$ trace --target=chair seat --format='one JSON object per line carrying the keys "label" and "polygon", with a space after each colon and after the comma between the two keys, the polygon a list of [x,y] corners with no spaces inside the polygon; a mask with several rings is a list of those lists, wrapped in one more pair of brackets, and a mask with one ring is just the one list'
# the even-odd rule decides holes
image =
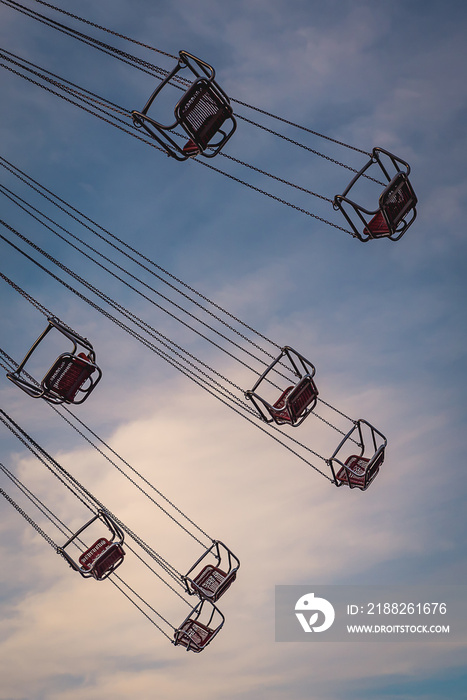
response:
{"label": "chair seat", "polygon": [[278,420],[294,424],[298,419],[304,415],[307,409],[317,397],[317,391],[312,380],[309,376],[304,376],[296,386],[290,386],[285,389],[270,411],[276,421]]}
{"label": "chair seat", "polygon": [[200,79],[194,83],[177,105],[175,113],[181,124],[192,137],[193,141],[200,146],[203,151],[211,140],[220,129],[226,119],[230,117],[232,113],[231,107],[222,100],[209,81],[204,79]]}
{"label": "chair seat", "polygon": [[116,568],[123,560],[124,556],[124,552],[120,544],[111,542],[105,538],[100,538],[79,557],[79,562],[84,570],[91,572],[92,576],[98,580],[104,578]]}
{"label": "chair seat", "polygon": [[205,566],[193,580],[192,585],[194,592],[199,592],[203,596],[215,601],[221,597],[234,581],[236,577],[236,571],[229,574],[210,564]]}
{"label": "chair seat", "polygon": [[336,476],[338,480],[349,485],[351,488],[356,487],[361,488],[365,487],[366,471],[369,463],[369,459],[353,455],[346,460],[345,464],[349,469],[342,467]]}
{"label": "chair seat", "polygon": [[288,386],[283,392],[279,398],[274,404],[272,414],[276,419],[280,419],[286,421],[291,422],[291,417],[286,404],[288,397],[293,390],[295,386]]}
{"label": "chair seat", "polygon": [[183,148],[183,152],[190,157],[194,157],[200,153],[200,149],[199,148],[194,142],[192,139],[189,139]]}
{"label": "chair seat", "polygon": [[400,172],[393,179],[384,191],[380,199],[380,209],[373,218],[369,221],[364,229],[364,234],[374,238],[392,235],[396,231],[397,227],[407,215],[415,206],[417,200],[410,184],[404,173]]}
{"label": "chair seat", "polygon": [[391,234],[389,229],[385,218],[382,211],[378,211],[376,215],[369,221],[364,229],[364,234],[373,237],[385,236]]}

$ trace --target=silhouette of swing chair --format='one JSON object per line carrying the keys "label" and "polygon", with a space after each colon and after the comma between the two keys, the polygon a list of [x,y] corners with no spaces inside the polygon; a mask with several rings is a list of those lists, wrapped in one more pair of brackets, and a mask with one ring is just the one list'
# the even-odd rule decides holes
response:
{"label": "silhouette of swing chair", "polygon": [[[353,235],[363,242],[373,239],[386,237],[394,241],[399,240],[416,218],[416,210],[417,198],[408,177],[410,170],[410,165],[383,148],[375,147],[372,152],[371,158],[356,175],[341,195],[336,195],[333,202],[334,209],[341,211],[352,229]],[[377,209],[367,209],[348,197],[352,190],[363,184],[365,176],[367,185],[374,178],[369,175],[370,169],[372,174],[382,175],[384,180],[384,189],[379,198],[379,205]]]}
{"label": "silhouette of swing chair", "polygon": [[[99,381],[102,375],[100,368],[95,363],[95,352],[90,342],[76,333],[56,318],[47,318],[49,324],[44,331],[33,344],[23,360],[14,372],[7,373],[7,377],[21,389],[34,398],[43,398],[51,403],[58,404],[64,403],[71,404],[81,404],[86,400]],[[56,329],[73,343],[72,351],[62,353],[53,364],[39,384],[20,377],[20,373],[35,350],[52,329]],[[79,345],[85,352],[77,353]]]}
{"label": "silhouette of swing chair", "polygon": [[[228,97],[215,80],[215,72],[212,66],[181,49],[177,65],[158,86],[151,95],[141,112],[132,110],[133,124],[138,128],[142,128],[161,145],[168,155],[180,161],[202,154],[206,157],[211,158],[217,155],[236,130],[236,123]],[[183,69],[188,69],[196,78],[175,106],[174,110],[175,120],[172,124],[164,125],[148,115],[148,111],[165,86]],[[182,147],[177,143],[170,133],[180,125],[188,137],[187,143]]]}
{"label": "silhouette of swing chair", "polygon": [[[314,408],[317,402],[318,390],[313,379],[315,368],[306,358],[289,346],[284,346],[278,356],[267,368],[259,378],[251,390],[245,391],[245,397],[252,401],[262,420],[268,423],[274,422],[279,425],[286,424],[292,426],[299,426]],[[287,386],[283,389],[279,389],[280,395],[273,404],[264,397],[264,388],[267,382],[271,382],[270,373],[275,370],[274,381],[275,382],[284,375],[279,374],[278,365],[282,363],[282,358],[286,358],[293,373],[297,378],[297,383],[291,384],[287,379]],[[257,392],[262,384],[261,394]],[[272,385],[277,388],[276,383]]]}

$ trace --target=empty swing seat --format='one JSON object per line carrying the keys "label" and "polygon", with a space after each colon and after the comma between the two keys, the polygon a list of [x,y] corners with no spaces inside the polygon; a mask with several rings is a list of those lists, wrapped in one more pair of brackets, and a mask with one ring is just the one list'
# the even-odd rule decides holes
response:
{"label": "empty swing seat", "polygon": [[304,415],[308,407],[316,400],[318,393],[313,381],[310,376],[304,376],[296,386],[291,386],[287,388],[269,410],[276,423],[289,423],[294,424]]}
{"label": "empty swing seat", "polygon": [[[177,65],[157,87],[141,111],[132,110],[133,123],[138,128],[142,128],[162,146],[168,155],[180,161],[202,154],[209,158],[216,156],[236,130],[236,122],[228,97],[215,80],[215,71],[210,65],[185,51],[180,51]],[[163,88],[183,69],[190,69],[194,80],[174,108],[175,121],[171,124],[163,124],[147,114],[149,109]],[[177,141],[175,130],[179,125],[189,138],[182,148]]]}
{"label": "empty swing seat", "polygon": [[[261,419],[268,423],[274,422],[279,425],[286,424],[293,426],[299,426],[315,407],[319,393],[313,378],[315,373],[315,368],[305,357],[289,346],[284,346],[278,356],[271,363],[257,380],[252,389],[245,391],[245,397],[252,401]],[[278,381],[285,376],[278,368],[279,365],[285,366],[285,358],[289,366],[288,369],[297,380],[296,384],[290,385],[283,389],[278,399],[273,403],[265,397],[263,390],[267,389],[267,383],[275,385],[274,381]],[[275,380],[271,380],[271,374],[276,372]],[[259,386],[262,385],[262,390],[259,394]]]}
{"label": "empty swing seat", "polygon": [[[100,508],[97,513],[71,536],[63,546],[58,548],[58,552],[64,557],[73,570],[78,572],[85,578],[92,577],[96,580],[100,581],[106,578],[123,562],[125,554],[123,547],[124,533],[108,512]],[[95,523],[103,523],[110,533],[111,537],[100,537],[80,555],[77,562],[66,550],[87,528],[91,527]]]}
{"label": "empty swing seat", "polygon": [[[93,347],[90,342],[54,317],[50,317],[46,328],[33,344],[22,361],[14,372],[7,373],[7,377],[30,396],[36,398],[42,398],[54,404],[66,403],[73,404],[80,404],[86,400],[101,378],[102,372],[95,362],[96,356]],[[72,343],[72,350],[61,354],[40,382],[32,377],[21,376],[26,364],[36,349],[44,340],[51,330],[57,330]],[[78,353],[78,346],[84,350]]]}
{"label": "empty swing seat", "polygon": [[192,138],[188,142],[184,148],[185,152],[191,152],[195,156],[194,149],[198,152],[204,151],[223,124],[231,115],[231,107],[225,103],[211,86],[208,80],[200,79],[194,83],[177,105],[175,110],[175,114],[180,124]]}
{"label": "empty swing seat", "polygon": [[401,172],[392,180],[381,196],[380,201],[380,209],[367,224],[364,230],[364,234],[374,238],[389,236],[396,230],[398,225],[416,204],[416,199],[410,184],[405,174]]}
{"label": "empty swing seat", "polygon": [[[356,175],[341,195],[335,195],[333,203],[334,208],[341,211],[351,228],[351,234],[363,242],[373,239],[386,237],[394,241],[399,240],[416,218],[416,210],[417,198],[408,177],[411,167],[404,161],[393,154],[379,147],[374,147],[370,159]],[[351,190],[363,184],[365,177],[367,186],[370,181],[386,186],[378,198],[378,209],[374,210],[366,208],[349,197]],[[376,178],[367,173],[375,167],[379,168]],[[382,177],[384,182],[378,180]]]}
{"label": "empty swing seat", "polygon": [[218,608],[211,602],[202,599],[198,604],[190,613],[178,629],[174,630],[174,645],[180,645],[186,648],[187,651],[200,652],[207,646],[222,628],[225,620],[224,616]]}
{"label": "empty swing seat", "polygon": [[115,570],[123,561],[124,555],[123,549],[119,543],[110,541],[103,537],[99,539],[79,557],[79,562],[83,570],[88,572],[97,580],[102,580]]}
{"label": "empty swing seat", "polygon": [[96,369],[95,365],[91,362],[89,357],[83,353],[79,353],[77,356],[66,354],[60,356],[44,378],[42,384],[46,391],[60,398],[69,403],[80,403],[75,400],[79,392],[86,393],[84,386]]}
{"label": "empty swing seat", "polygon": [[[343,438],[329,461],[334,479],[334,483],[338,486],[347,485],[350,489],[357,488],[365,491],[376,477],[384,460],[387,441],[383,434],[366,421],[360,418]],[[341,450],[344,451],[348,441],[354,442],[360,449],[360,455],[352,454],[344,460],[340,456]]]}
{"label": "empty swing seat", "polygon": [[365,490],[377,475],[384,460],[384,452],[382,451],[374,458],[370,459],[355,455],[350,456],[346,461],[344,466],[341,468],[336,476],[336,479],[352,488],[356,487]]}
{"label": "empty swing seat", "polygon": [[185,584],[186,592],[191,595],[196,594],[202,600],[217,601],[228,589],[235,580],[240,566],[240,561],[228,547],[219,540],[214,540],[211,545],[197,560],[189,570],[182,578]]}
{"label": "empty swing seat", "polygon": [[188,620],[175,632],[175,644],[183,646],[192,651],[198,653],[202,651],[212,639],[216,632],[216,631],[197,621],[193,620]]}
{"label": "empty swing seat", "polygon": [[191,584],[193,592],[200,594],[203,598],[207,598],[216,601],[224,594],[236,578],[236,570],[229,573],[224,572],[219,568],[213,565],[207,564],[193,580]]}

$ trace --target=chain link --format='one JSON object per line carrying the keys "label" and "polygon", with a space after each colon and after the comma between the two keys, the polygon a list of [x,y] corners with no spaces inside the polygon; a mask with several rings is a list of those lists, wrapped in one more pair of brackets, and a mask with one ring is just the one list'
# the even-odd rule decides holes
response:
{"label": "chain link", "polygon": [[0,487],[0,493],[23,517],[34,529],[38,534],[42,536],[55,551],[59,552],[59,547],[39,526],[9,495]]}
{"label": "chain link", "polygon": [[147,49],[177,60],[177,57],[164,51],[153,47],[137,40],[128,37],[118,32],[106,28],[98,24],[81,17],[70,12],[57,7],[43,0],[34,0],[38,3],[56,11],[64,14],[74,19],[82,22],[88,25],[115,36]]}

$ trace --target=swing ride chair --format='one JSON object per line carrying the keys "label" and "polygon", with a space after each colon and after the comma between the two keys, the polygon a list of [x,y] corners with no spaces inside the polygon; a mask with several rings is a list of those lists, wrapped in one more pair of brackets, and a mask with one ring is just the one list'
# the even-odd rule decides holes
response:
{"label": "swing ride chair", "polygon": [[[100,368],[95,363],[95,353],[91,344],[88,340],[80,336],[55,318],[48,318],[48,326],[33,344],[23,360],[14,372],[7,373],[7,377],[28,394],[35,398],[43,398],[51,403],[58,404],[64,403],[71,404],[79,404],[83,403],[98,383],[102,375]],[[39,385],[20,377],[21,372],[34,351],[52,329],[56,329],[73,343],[72,351],[62,353],[53,364]],[[85,352],[78,352],[79,345]],[[95,378],[91,377],[95,373]]]}
{"label": "swing ride chair", "polygon": [[[262,420],[268,423],[274,422],[279,425],[285,424],[296,427],[300,425],[314,408],[317,402],[318,390],[314,381],[315,367],[299,353],[289,346],[284,346],[278,356],[261,375],[251,390],[245,391],[245,397],[252,401]],[[270,381],[268,375],[285,356],[288,360],[294,373],[298,379],[297,383],[287,387],[273,404],[269,403],[257,390],[264,381]]]}
{"label": "swing ride chair", "polygon": [[201,600],[192,610],[178,629],[175,630],[173,642],[175,646],[180,645],[185,647],[187,651],[192,651],[196,653],[203,651],[206,647],[218,633],[224,624],[225,618],[219,609],[211,602],[207,600]]}
{"label": "swing ride chair", "polygon": [[[336,195],[333,202],[334,209],[341,211],[352,229],[353,235],[363,242],[373,239],[386,237],[394,241],[399,240],[416,218],[416,210],[417,198],[408,177],[410,170],[409,164],[382,148],[374,147],[371,158],[354,178],[345,190],[342,195]],[[382,175],[387,184],[380,196],[378,209],[372,211],[363,207],[348,197],[351,190],[367,173],[372,166],[378,166],[379,171],[375,168],[371,169]]]}
{"label": "swing ride chair", "polygon": [[[234,581],[240,565],[238,558],[220,541],[214,541],[213,543],[199,559],[195,563],[183,578],[187,593],[191,595],[196,594],[202,599],[206,599],[216,602],[226,591]],[[215,563],[206,563],[207,558],[214,557]]]}
{"label": "swing ride chair", "polygon": [[[177,65],[155,90],[141,112],[132,110],[133,123],[137,128],[141,127],[161,145],[169,156],[181,161],[200,154],[210,158],[216,156],[236,130],[236,123],[228,97],[216,82],[214,69],[208,64],[181,49]],[[194,81],[176,105],[174,110],[175,120],[172,125],[164,125],[147,115],[148,111],[161,91],[177,74],[180,70],[188,68],[195,77]],[[173,139],[170,133],[180,125],[190,138],[183,148]],[[221,128],[225,124],[229,125],[225,130]]]}
{"label": "swing ride chair", "polygon": [[[329,461],[334,481],[336,486],[347,485],[351,488],[358,488],[363,491],[367,489],[377,475],[384,460],[387,441],[383,434],[366,421],[360,418],[339,444]],[[355,443],[354,436],[358,437],[359,454],[352,454],[343,461],[340,452],[344,446],[348,449],[347,443],[350,439]],[[370,438],[365,445],[364,431]]]}
{"label": "swing ride chair", "polygon": [[[71,567],[85,578],[93,577],[97,581],[105,580],[123,561],[125,553],[122,547],[124,539],[124,534],[117,525],[104,510],[100,509],[97,514],[81,527],[58,551],[67,561]],[[101,520],[107,527],[111,535],[110,539],[101,537],[90,547],[81,554],[77,562],[64,550],[76,540],[83,531],[97,520]]]}

